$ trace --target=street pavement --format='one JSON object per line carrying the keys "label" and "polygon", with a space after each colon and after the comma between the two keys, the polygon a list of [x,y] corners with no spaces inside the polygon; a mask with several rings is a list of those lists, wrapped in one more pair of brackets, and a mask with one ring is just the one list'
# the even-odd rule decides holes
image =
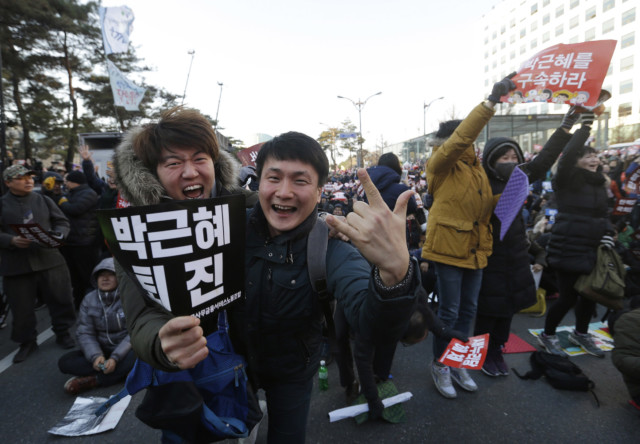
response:
{"label": "street pavement", "polygon": [[[491,378],[479,372],[471,372],[480,389],[475,394],[458,390],[458,399],[446,400],[435,389],[429,371],[429,363],[432,359],[431,340],[411,347],[398,347],[392,371],[394,382],[400,392],[410,391],[414,397],[405,403],[406,423],[367,422],[359,426],[351,419],[329,423],[328,411],[344,407],[344,392],[339,386],[336,363],[328,365],[330,389],[322,393],[315,385],[308,424],[307,443],[337,444],[342,443],[564,443],[597,444],[638,442],[640,430],[640,413],[628,405],[628,393],[620,375],[612,364],[610,353],[603,359],[585,355],[572,358],[595,383],[595,391],[600,403],[599,408],[590,393],[555,390],[544,379],[536,381],[521,380],[512,373],[507,377]],[[70,376],[61,374],[57,367],[57,360],[65,351],[56,345],[49,326],[47,308],[37,311],[41,343],[39,349],[23,363],[11,364],[11,357],[18,347],[9,340],[10,326],[0,331],[0,442],[9,444],[18,443],[115,443],[119,444],[160,442],[160,433],[147,427],[138,421],[134,413],[143,396],[139,394],[134,397],[115,430],[87,437],[56,437],[47,431],[63,418],[76,398],[63,393],[63,384]],[[512,331],[532,345],[537,344],[527,329],[542,327],[545,319],[524,315],[515,315]],[[506,362],[523,373],[529,369],[529,353],[506,354]],[[94,389],[82,396],[108,397],[120,390],[121,386]],[[257,443],[266,443],[266,419],[260,428]],[[573,320],[570,314],[562,325],[570,325]]]}

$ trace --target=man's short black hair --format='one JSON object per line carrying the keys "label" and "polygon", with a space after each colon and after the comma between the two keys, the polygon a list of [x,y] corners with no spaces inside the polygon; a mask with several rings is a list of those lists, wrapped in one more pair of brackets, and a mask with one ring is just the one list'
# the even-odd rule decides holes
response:
{"label": "man's short black hair", "polygon": [[288,132],[278,136],[263,144],[258,154],[256,161],[256,172],[259,180],[260,180],[264,164],[268,159],[300,161],[311,165],[318,174],[318,186],[322,186],[327,182],[329,170],[329,165],[327,157],[319,143],[312,138],[304,134],[297,132]]}

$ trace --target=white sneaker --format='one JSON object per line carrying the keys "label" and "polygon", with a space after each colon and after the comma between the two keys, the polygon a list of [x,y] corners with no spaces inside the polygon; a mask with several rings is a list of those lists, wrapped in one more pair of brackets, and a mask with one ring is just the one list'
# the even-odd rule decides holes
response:
{"label": "white sneaker", "polygon": [[436,387],[439,392],[446,398],[456,398],[457,394],[455,389],[452,384],[451,379],[450,368],[447,366],[438,363],[434,361],[431,366],[431,373]]}
{"label": "white sneaker", "polygon": [[463,368],[451,368],[451,377],[460,387],[469,392],[473,392],[478,390],[478,386],[469,375],[467,369]]}

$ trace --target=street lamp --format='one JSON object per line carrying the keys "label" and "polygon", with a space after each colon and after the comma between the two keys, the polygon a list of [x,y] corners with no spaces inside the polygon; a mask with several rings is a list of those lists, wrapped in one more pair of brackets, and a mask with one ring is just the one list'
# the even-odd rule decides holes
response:
{"label": "street lamp", "polygon": [[361,115],[362,109],[369,99],[373,97],[381,94],[381,92],[377,92],[369,97],[362,102],[359,98],[357,103],[351,99],[346,97],[341,96],[337,96],[338,98],[343,99],[349,100],[357,109],[359,113],[359,123],[360,131],[359,146],[360,144],[357,162],[358,167],[364,167],[363,156],[363,146],[362,148],[363,143],[362,122]]}
{"label": "street lamp", "polygon": [[220,87],[220,92],[219,97],[216,114],[215,121],[215,125],[214,129],[217,129],[218,123],[218,119],[220,104],[222,91],[223,83],[221,82],[217,82]]}
{"label": "street lamp", "polygon": [[184,101],[189,80],[191,70],[195,52],[195,50],[189,50],[188,53],[191,57],[188,73],[182,98],[181,105],[184,104]]}
{"label": "street lamp", "polygon": [[438,100],[444,99],[444,97],[441,97],[434,99],[430,102],[428,104],[424,103],[423,106],[423,135],[426,135],[426,113],[429,108],[431,104]]}

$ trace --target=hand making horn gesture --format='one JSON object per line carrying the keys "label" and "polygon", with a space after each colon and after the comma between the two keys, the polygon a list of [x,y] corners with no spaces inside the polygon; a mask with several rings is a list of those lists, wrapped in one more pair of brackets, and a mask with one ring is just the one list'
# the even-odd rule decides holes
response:
{"label": "hand making horn gesture", "polygon": [[365,169],[358,169],[357,174],[366,194],[369,204],[361,201],[354,202],[353,211],[347,215],[345,222],[329,215],[326,220],[330,227],[347,236],[365,258],[378,267],[381,280],[385,286],[391,286],[397,284],[406,276],[409,265],[409,255],[406,243],[406,212],[408,202],[414,192],[408,189],[398,197],[393,213],[387,206]]}

